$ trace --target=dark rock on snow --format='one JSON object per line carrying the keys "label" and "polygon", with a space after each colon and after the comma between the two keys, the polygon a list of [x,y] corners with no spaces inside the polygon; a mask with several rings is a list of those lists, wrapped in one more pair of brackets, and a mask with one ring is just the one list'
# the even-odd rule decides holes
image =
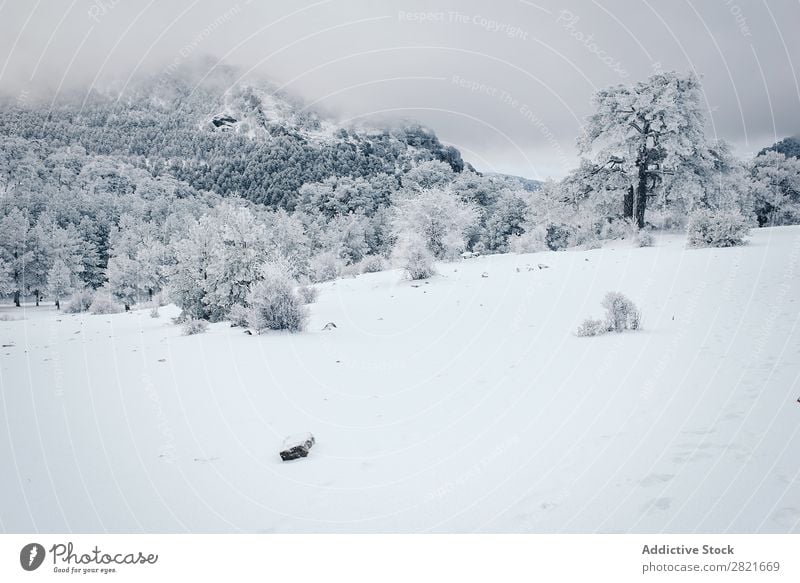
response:
{"label": "dark rock on snow", "polygon": [[310,432],[302,434],[290,436],[285,439],[283,443],[283,448],[280,452],[280,456],[283,461],[287,461],[306,457],[310,449],[315,443],[315,438]]}

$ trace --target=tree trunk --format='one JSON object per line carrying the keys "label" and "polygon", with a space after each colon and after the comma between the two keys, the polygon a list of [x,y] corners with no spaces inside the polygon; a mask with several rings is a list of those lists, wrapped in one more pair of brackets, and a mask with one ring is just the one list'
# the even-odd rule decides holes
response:
{"label": "tree trunk", "polygon": [[151,301],[152,301],[153,297],[153,290],[152,288],[148,288],[148,300]]}
{"label": "tree trunk", "polygon": [[20,291],[15,289],[14,294],[14,303],[16,307],[21,307],[20,298]]}
{"label": "tree trunk", "polygon": [[130,310],[130,305],[126,303],[124,305],[125,312],[129,312]]}
{"label": "tree trunk", "polygon": [[35,296],[35,306],[38,307],[39,307],[40,295],[39,291],[37,289],[34,294]]}
{"label": "tree trunk", "polygon": [[632,185],[628,189],[625,194],[623,200],[623,217],[633,219],[634,213],[633,211],[634,207],[634,189]]}
{"label": "tree trunk", "polygon": [[645,214],[647,199],[647,163],[645,159],[643,159],[638,166],[638,184],[636,190],[636,197],[634,207],[635,220],[638,228],[640,229],[644,227],[645,223]]}
{"label": "tree trunk", "polygon": [[60,300],[58,299],[55,300],[55,305],[58,311],[59,309],[60,311]]}

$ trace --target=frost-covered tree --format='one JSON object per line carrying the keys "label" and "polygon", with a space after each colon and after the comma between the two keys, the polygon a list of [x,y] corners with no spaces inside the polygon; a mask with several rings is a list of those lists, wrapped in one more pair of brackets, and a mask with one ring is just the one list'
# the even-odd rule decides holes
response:
{"label": "frost-covered tree", "polygon": [[25,282],[25,267],[30,261],[32,254],[30,242],[31,234],[31,227],[28,213],[16,208],[12,208],[0,220],[0,253],[10,275],[15,305],[19,308],[21,296],[25,292],[24,288]]}
{"label": "frost-covered tree", "polygon": [[60,310],[61,306],[61,300],[72,292],[75,287],[75,280],[74,275],[67,264],[61,259],[56,259],[53,263],[47,275],[48,291],[49,295],[53,298],[56,308]]}
{"label": "frost-covered tree", "polygon": [[793,157],[787,157],[781,153],[769,150],[755,157],[750,165],[755,211],[759,226],[798,224],[800,220],[800,159]]}
{"label": "frost-covered tree", "polygon": [[169,296],[176,305],[181,308],[184,317],[207,320],[211,311],[205,300],[208,284],[208,267],[214,256],[213,251],[215,244],[215,235],[208,227],[209,220],[201,220],[193,222],[185,236],[175,240],[171,245],[175,260],[175,264],[172,268],[168,281]]}
{"label": "frost-covered tree", "polygon": [[39,306],[42,297],[47,291],[47,276],[52,263],[53,255],[45,223],[41,222],[33,226],[29,233],[27,245],[29,251],[28,260],[24,267],[24,293],[33,294],[35,301],[35,305]]}
{"label": "frost-covered tree", "polygon": [[126,310],[145,297],[152,299],[153,295],[162,288],[165,281],[165,267],[168,262],[167,247],[162,243],[158,225],[131,213],[125,213],[120,218],[118,227],[113,230],[111,236],[111,246],[106,275],[109,289],[123,304]]}
{"label": "frost-covered tree", "polygon": [[465,249],[467,232],[477,221],[477,212],[474,205],[465,202],[448,190],[432,189],[415,192],[411,192],[397,197],[392,229],[396,238],[418,237],[423,242],[436,259],[452,259]]}
{"label": "frost-covered tree", "polygon": [[396,187],[396,183],[383,173],[369,179],[360,177],[354,178],[347,176],[331,176],[320,182],[304,184],[299,190],[299,198],[297,206],[297,210],[308,213],[320,214],[329,219],[339,215],[345,215],[356,212],[360,212],[369,215],[375,212],[379,206],[387,204],[391,193]]}
{"label": "frost-covered tree", "polygon": [[327,225],[321,239],[322,246],[334,254],[348,264],[356,263],[365,257],[371,250],[370,241],[373,237],[374,228],[368,217],[361,213],[352,213],[345,215],[340,215],[331,220]]}
{"label": "frost-covered tree", "polygon": [[592,154],[595,167],[621,172],[627,178],[628,188],[623,191],[623,216],[632,218],[639,228],[644,227],[648,200],[668,176],[698,153],[706,148],[703,127],[705,117],[701,108],[699,80],[692,74],[681,75],[673,71],[652,76],[646,81],[630,86],[620,85],[601,90],[594,97],[596,112],[588,118],[588,122],[578,143],[582,154]]}
{"label": "frost-covered tree", "polygon": [[43,279],[46,283],[42,291],[47,293],[55,302],[56,306],[60,309],[61,300],[74,291],[83,287],[80,277],[84,270],[83,253],[85,247],[75,226],[69,223],[66,227],[59,227],[52,216],[40,216],[37,225],[38,236],[41,240],[44,251],[42,269],[46,271]]}
{"label": "frost-covered tree", "polygon": [[311,255],[311,242],[301,218],[290,214],[282,209],[264,215],[265,224],[266,248],[270,262],[280,263],[288,267],[295,278],[308,273]]}
{"label": "frost-covered tree", "polygon": [[432,160],[419,163],[404,174],[402,178],[402,183],[404,188],[418,191],[447,188],[454,181],[454,174],[451,166],[443,162]]}
{"label": "frost-covered tree", "polygon": [[268,259],[267,238],[264,225],[257,222],[252,212],[246,208],[223,203],[207,218],[200,219],[213,234],[212,256],[206,270],[207,276],[203,283],[205,290],[205,303],[210,309],[210,316],[212,321],[224,318],[233,305],[243,303],[251,285],[261,279],[261,266]]}
{"label": "frost-covered tree", "polygon": [[166,282],[166,272],[167,266],[171,259],[169,255],[167,246],[157,240],[152,240],[150,244],[139,248],[136,254],[135,261],[138,266],[139,272],[139,284],[147,295],[148,300],[152,300],[155,293],[161,290]]}
{"label": "frost-covered tree", "polygon": [[176,264],[169,282],[170,294],[187,316],[215,321],[225,318],[233,305],[243,304],[251,285],[261,279],[261,266],[268,258],[267,237],[264,225],[257,222],[253,214],[247,208],[223,202],[211,213],[202,217],[191,227],[186,237],[175,242],[173,246]]}
{"label": "frost-covered tree", "polygon": [[4,259],[0,258],[0,295],[4,295],[12,293],[15,288],[11,269],[8,263]]}
{"label": "frost-covered tree", "polygon": [[761,155],[768,151],[774,151],[783,154],[788,158],[800,158],[800,136],[790,136],[779,141],[767,148],[762,149],[758,154]]}
{"label": "frost-covered tree", "polygon": [[513,236],[521,236],[525,231],[524,226],[528,211],[529,193],[507,189],[499,193],[494,203],[487,211],[481,239],[485,250],[493,252],[504,252],[508,250],[509,239]]}
{"label": "frost-covered tree", "polygon": [[699,209],[722,209],[730,211],[736,210],[745,217],[753,215],[753,198],[745,166],[732,155],[729,145],[723,141],[719,140],[705,148],[698,148],[694,155],[675,168],[672,174],[657,191],[653,206],[666,213],[677,223],[683,223],[688,215]]}
{"label": "frost-covered tree", "polygon": [[63,228],[51,223],[48,235],[50,249],[50,253],[54,261],[61,260],[69,272],[71,279],[76,280],[83,272],[85,268],[84,261],[84,254],[86,247],[77,229],[72,223]]}
{"label": "frost-covered tree", "polygon": [[131,307],[139,301],[141,297],[143,289],[140,267],[136,260],[129,257],[125,254],[113,257],[109,261],[107,270],[108,286],[108,290],[124,304],[125,311],[129,311]]}

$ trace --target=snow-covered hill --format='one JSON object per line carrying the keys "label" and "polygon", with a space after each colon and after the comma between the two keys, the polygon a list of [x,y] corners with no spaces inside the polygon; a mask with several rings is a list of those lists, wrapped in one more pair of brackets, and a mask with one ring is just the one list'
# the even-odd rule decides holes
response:
{"label": "snow-covered hill", "polygon": [[[170,319],[178,311],[167,306],[155,320],[145,311],[109,316],[59,314],[49,308],[2,311],[21,320],[0,322],[0,424],[0,528],[6,531],[187,531],[314,532],[368,531],[637,532],[673,531],[800,532],[800,403],[800,227],[755,230],[747,248],[686,250],[682,236],[664,234],[653,248],[633,249],[623,240],[599,250],[484,257],[439,267],[440,274],[427,282],[405,282],[397,270],[322,284],[307,333],[250,336],[221,322],[201,336],[184,337]],[[572,333],[583,318],[601,315],[600,300],[610,289],[624,292],[642,308],[643,331],[580,339]],[[307,459],[282,463],[277,452],[286,434],[313,431],[317,442]]]}

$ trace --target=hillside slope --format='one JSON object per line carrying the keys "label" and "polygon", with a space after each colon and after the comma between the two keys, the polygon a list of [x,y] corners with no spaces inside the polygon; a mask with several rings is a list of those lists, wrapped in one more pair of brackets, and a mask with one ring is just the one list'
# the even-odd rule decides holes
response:
{"label": "hillside slope", "polygon": [[246,79],[237,68],[221,66],[203,72],[187,67],[172,74],[139,79],[124,88],[93,90],[84,95],[65,94],[39,104],[22,104],[9,100],[0,103],[0,137],[9,153],[0,157],[0,168],[8,170],[8,176],[0,176],[0,188],[18,188],[23,195],[30,189],[45,188],[32,185],[30,175],[43,174],[43,168],[31,172],[29,166],[66,167],[52,190],[70,186],[63,178],[79,160],[108,158],[143,169],[155,176],[171,176],[187,183],[194,189],[212,191],[223,196],[236,195],[271,207],[294,208],[298,190],[303,184],[321,181],[331,176],[372,177],[383,174],[398,177],[421,161],[435,160],[447,163],[456,173],[468,168],[457,148],[442,144],[433,131],[416,123],[402,123],[390,128],[341,123],[323,117],[265,79]]}
{"label": "hillside slope", "polygon": [[[620,241],[600,250],[493,256],[440,266],[440,274],[426,283],[411,284],[395,270],[322,284],[306,334],[250,336],[221,322],[202,335],[184,338],[170,320],[176,309],[163,307],[157,320],[144,311],[112,316],[64,315],[47,308],[24,310],[24,320],[0,322],[0,418],[7,430],[0,432],[0,528],[6,531],[470,532],[514,532],[800,532],[800,484],[797,464],[800,430],[800,227],[755,230],[747,248],[686,250],[682,236],[664,234],[653,248],[635,249]],[[595,338],[576,338],[572,332],[584,317],[601,315],[600,300],[608,290],[621,290],[641,306],[644,330]],[[284,435],[311,430],[318,440],[307,459],[282,464],[277,453]],[[20,318],[23,310],[2,312]],[[320,330],[332,320],[335,330]]]}

